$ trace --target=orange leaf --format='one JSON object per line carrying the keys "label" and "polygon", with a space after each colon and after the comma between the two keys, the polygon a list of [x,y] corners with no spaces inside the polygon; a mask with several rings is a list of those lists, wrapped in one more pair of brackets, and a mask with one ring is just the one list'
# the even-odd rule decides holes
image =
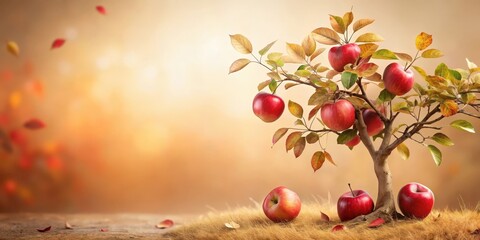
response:
{"label": "orange leaf", "polygon": [[33,118],[25,122],[23,126],[28,129],[32,130],[36,130],[44,128],[46,126],[44,122],[36,118]]}
{"label": "orange leaf", "polygon": [[296,143],[294,147],[294,154],[297,159],[303,152],[306,144],[306,139],[305,137],[301,137]]}
{"label": "orange leaf", "polygon": [[58,38],[54,40],[51,46],[51,49],[54,49],[59,48],[63,46],[66,40],[62,38]]}
{"label": "orange leaf", "polygon": [[416,48],[420,51],[421,51],[427,48],[432,42],[432,35],[430,35],[424,32],[421,32],[416,38],[415,45],[416,43]]}
{"label": "orange leaf", "polygon": [[100,14],[105,15],[106,15],[106,9],[102,6],[98,5],[100,6],[96,6],[96,9]]}
{"label": "orange leaf", "polygon": [[37,229],[38,232],[47,232],[51,230],[51,226],[49,226],[43,229]]}
{"label": "orange leaf", "polygon": [[311,159],[311,165],[314,171],[314,172],[321,168],[325,160],[325,156],[324,152],[320,151],[318,151],[314,153]]}
{"label": "orange leaf", "polygon": [[173,220],[169,219],[166,219],[161,222],[158,224],[154,226],[157,228],[162,229],[166,229],[172,227],[174,224]]}
{"label": "orange leaf", "polygon": [[371,222],[370,223],[368,226],[370,228],[376,228],[384,224],[385,223],[384,219],[380,218],[378,218],[376,219]]}
{"label": "orange leaf", "polygon": [[440,104],[440,109],[443,116],[448,117],[454,115],[458,112],[459,108],[457,103],[453,100],[445,100],[444,102]]}
{"label": "orange leaf", "polygon": [[7,47],[8,53],[9,51],[12,55],[16,56],[20,56],[19,55],[20,50],[18,45],[17,43],[13,41],[9,41],[7,44],[6,49]]}

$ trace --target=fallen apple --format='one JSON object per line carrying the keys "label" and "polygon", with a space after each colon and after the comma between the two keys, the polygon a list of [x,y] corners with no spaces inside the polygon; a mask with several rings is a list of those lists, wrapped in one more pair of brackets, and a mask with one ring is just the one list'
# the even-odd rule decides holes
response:
{"label": "fallen apple", "polygon": [[295,219],[298,215],[301,209],[301,201],[299,197],[296,193],[289,189],[283,186],[279,186],[271,191],[264,200],[263,205],[263,210],[265,214],[268,218],[274,222],[287,222]]}

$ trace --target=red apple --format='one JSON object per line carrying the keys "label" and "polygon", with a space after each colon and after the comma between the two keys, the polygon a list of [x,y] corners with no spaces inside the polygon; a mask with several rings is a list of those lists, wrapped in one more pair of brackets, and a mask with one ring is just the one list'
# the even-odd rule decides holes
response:
{"label": "red apple", "polygon": [[355,108],[351,103],[346,100],[341,99],[333,103],[325,103],[321,109],[321,117],[323,122],[326,126],[332,130],[337,131],[341,131],[345,130],[349,128],[354,124],[355,120]]}
{"label": "red apple", "polygon": [[332,47],[329,51],[328,57],[330,64],[335,71],[340,72],[344,71],[344,66],[348,64],[354,64],[360,56],[360,52],[361,52],[360,48],[357,44],[353,43],[348,43],[350,44],[347,44],[335,47]]}
{"label": "red apple", "polygon": [[259,92],[255,97],[253,101],[253,111],[255,115],[265,122],[272,122],[278,119],[282,114],[284,110],[285,106],[284,101],[279,97],[273,94],[263,92]]}
{"label": "red apple", "polygon": [[339,199],[337,203],[337,209],[338,215],[341,221],[347,221],[353,219],[358,216],[370,214],[374,209],[374,203],[372,199],[366,191],[360,190],[352,190],[350,187],[350,191],[343,194]]}
{"label": "red apple", "polygon": [[296,193],[289,189],[283,186],[281,186],[274,189],[268,194],[264,200],[263,205],[263,210],[265,214],[268,218],[274,222],[287,222],[295,219],[298,215],[301,209],[301,202],[299,197]]}
{"label": "red apple", "polygon": [[347,146],[351,149],[353,149],[353,147],[359,144],[361,140],[359,136],[357,134],[356,136],[344,144]]}
{"label": "red apple", "polygon": [[434,194],[430,189],[423,185],[419,183],[412,182],[406,185],[400,189],[398,196],[398,203],[401,211],[406,217],[423,219],[428,216],[432,209],[434,204]]}
{"label": "red apple", "polygon": [[367,127],[367,131],[369,136],[374,136],[380,133],[384,128],[384,124],[383,122],[377,113],[372,109],[367,109],[362,112],[363,118],[364,121]]}
{"label": "red apple", "polygon": [[400,96],[405,94],[411,90],[414,84],[414,74],[410,69],[404,70],[404,67],[397,63],[391,63],[385,68],[383,76],[384,85],[388,92]]}

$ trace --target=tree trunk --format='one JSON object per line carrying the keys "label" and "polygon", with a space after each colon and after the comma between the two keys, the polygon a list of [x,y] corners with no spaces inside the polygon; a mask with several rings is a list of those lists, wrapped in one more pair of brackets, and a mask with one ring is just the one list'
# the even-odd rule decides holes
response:
{"label": "tree trunk", "polygon": [[375,173],[377,177],[378,183],[378,191],[377,200],[375,206],[375,211],[380,211],[386,214],[391,215],[396,213],[395,206],[395,200],[394,195],[392,191],[392,177],[386,158],[389,156],[378,156],[374,160],[374,167]]}

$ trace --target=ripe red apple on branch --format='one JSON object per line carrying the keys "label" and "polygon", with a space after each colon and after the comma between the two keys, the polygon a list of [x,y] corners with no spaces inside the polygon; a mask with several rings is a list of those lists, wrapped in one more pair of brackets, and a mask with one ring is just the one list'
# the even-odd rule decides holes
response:
{"label": "ripe red apple on branch", "polygon": [[255,97],[252,104],[254,114],[258,117],[265,122],[272,122],[278,119],[282,114],[284,110],[285,106],[284,101],[279,97],[273,94],[263,92],[259,92]]}
{"label": "ripe red apple on branch", "polygon": [[[254,53],[250,40],[241,34],[230,35],[232,46],[239,52],[250,57],[237,59],[230,67],[230,73],[236,72],[253,63],[267,70],[266,75],[269,80],[260,82],[257,89],[260,91],[268,86],[272,93],[282,95],[281,85],[287,91],[292,88],[304,87],[309,95],[308,101],[299,103],[289,99],[288,109],[294,119],[294,126],[279,128],[274,134],[272,143],[276,143],[286,135],[285,147],[287,151],[293,150],[295,157],[300,157],[308,144],[319,149],[312,154],[310,161],[314,172],[323,167],[325,160],[336,166],[334,159],[335,153],[329,152],[320,139],[329,136],[336,136],[338,144],[345,144],[351,148],[361,142],[370,155],[378,183],[378,191],[374,211],[363,217],[357,217],[352,221],[383,219],[388,222],[402,215],[396,211],[394,192],[392,186],[392,176],[388,163],[389,156],[395,151],[404,159],[408,159],[411,154],[406,142],[423,145],[432,156],[434,165],[440,166],[442,162],[442,153],[438,146],[453,146],[453,141],[442,131],[446,126],[471,133],[475,133],[473,125],[466,118],[480,119],[480,68],[475,64],[467,60],[467,69],[453,68],[443,63],[438,64],[436,68],[428,72],[417,64],[430,58],[439,58],[444,54],[439,50],[431,47],[434,37],[424,32],[413,38],[416,51],[413,55],[400,51],[383,48],[378,44],[385,39],[373,32],[358,33],[375,21],[365,17],[354,21],[353,12],[347,12],[342,16],[330,15],[329,20],[331,27],[319,27],[310,32],[301,43],[286,43],[286,54],[269,50],[276,42],[272,42]],[[324,45],[332,46],[328,52],[329,65],[322,65],[317,59],[325,50]],[[403,213],[409,217],[421,218],[424,214],[417,214],[408,210]],[[391,61],[385,69],[380,69],[376,61]],[[275,120],[281,115],[279,110],[270,111],[278,114],[266,120]],[[412,68],[419,74],[414,80]],[[455,115],[455,120],[448,120]]]}

